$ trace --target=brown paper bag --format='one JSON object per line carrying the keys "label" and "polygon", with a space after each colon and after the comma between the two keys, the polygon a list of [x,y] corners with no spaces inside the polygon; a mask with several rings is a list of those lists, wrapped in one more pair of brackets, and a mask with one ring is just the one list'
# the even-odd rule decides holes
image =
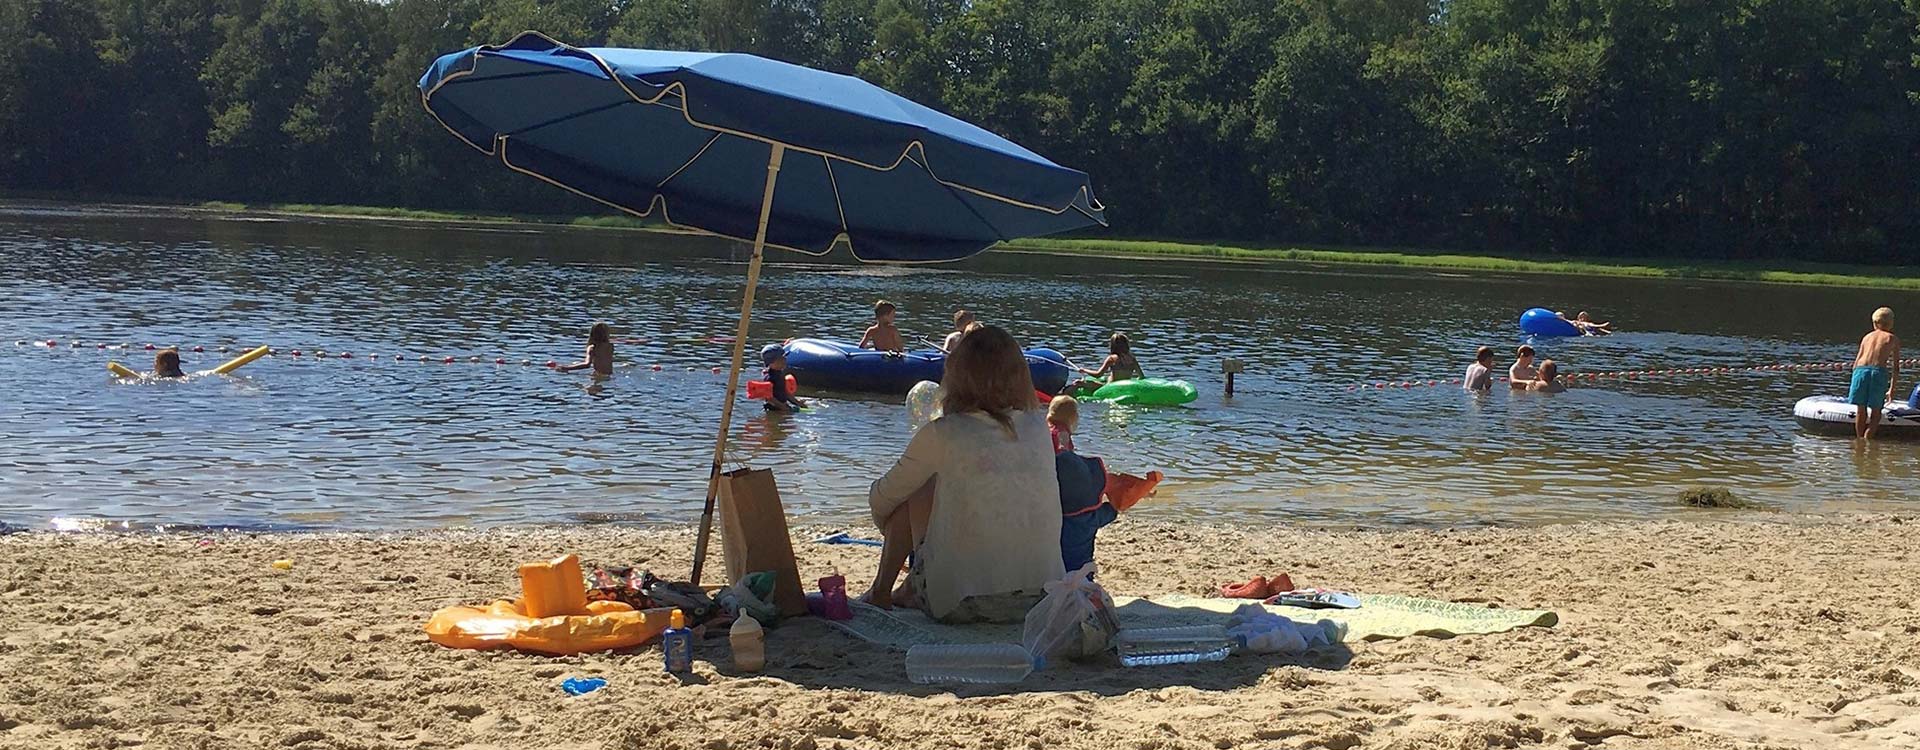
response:
{"label": "brown paper bag", "polygon": [[777,578],[772,601],[783,617],[806,614],[805,591],[800,580],[784,512],[771,470],[742,469],[721,475],[719,501],[724,559],[729,580],[737,581],[750,572],[772,571]]}

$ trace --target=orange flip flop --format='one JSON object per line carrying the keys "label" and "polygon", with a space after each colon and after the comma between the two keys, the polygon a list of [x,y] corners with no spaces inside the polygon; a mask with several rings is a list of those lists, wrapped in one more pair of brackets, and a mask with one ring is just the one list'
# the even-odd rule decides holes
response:
{"label": "orange flip flop", "polygon": [[1269,581],[1263,576],[1256,575],[1250,580],[1244,583],[1236,584],[1222,584],[1217,591],[1222,598],[1248,599],[1264,599],[1271,595]]}
{"label": "orange flip flop", "polygon": [[1107,474],[1106,496],[1118,511],[1125,512],[1143,499],[1153,494],[1165,475],[1158,471],[1151,471],[1143,478],[1121,473],[1111,473]]}

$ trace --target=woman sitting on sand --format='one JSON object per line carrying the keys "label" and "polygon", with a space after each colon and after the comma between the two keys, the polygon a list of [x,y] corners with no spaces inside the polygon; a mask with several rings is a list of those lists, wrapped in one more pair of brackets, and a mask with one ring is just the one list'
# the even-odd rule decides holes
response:
{"label": "woman sitting on sand", "polygon": [[[1036,407],[1030,372],[1017,342],[1003,328],[983,326],[969,330],[948,357],[943,382],[943,416],[919,429],[898,462],[872,486],[868,503],[885,541],[874,583],[864,598],[877,606],[915,606],[946,622],[1001,621],[1018,623],[1041,596],[1043,584],[1064,576],[1059,544],[1061,523],[1053,454],[1044,413]],[[914,566],[898,589],[893,587],[908,553],[914,553]]]}

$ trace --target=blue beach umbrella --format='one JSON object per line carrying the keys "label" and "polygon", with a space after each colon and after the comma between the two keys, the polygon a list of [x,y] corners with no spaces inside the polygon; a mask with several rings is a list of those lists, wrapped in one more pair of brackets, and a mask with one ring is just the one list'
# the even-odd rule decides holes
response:
{"label": "blue beach umbrella", "polygon": [[951,261],[971,256],[1001,241],[1106,224],[1085,173],[1058,165],[1000,136],[855,78],[747,55],[570,46],[530,31],[503,45],[477,47],[437,58],[418,82],[426,109],[453,134],[506,166],[626,212],[679,227],[753,243],[693,569],[693,581],[700,578],[764,247],[822,256],[843,243],[859,261],[894,263]]}

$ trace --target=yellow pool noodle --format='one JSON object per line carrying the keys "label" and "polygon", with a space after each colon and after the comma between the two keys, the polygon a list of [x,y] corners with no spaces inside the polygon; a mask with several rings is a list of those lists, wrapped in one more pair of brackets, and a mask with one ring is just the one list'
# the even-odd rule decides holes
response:
{"label": "yellow pool noodle", "polygon": [[226,374],[266,355],[270,348],[264,345],[247,352],[215,368],[211,372],[215,374]]}
{"label": "yellow pool noodle", "polygon": [[113,376],[124,378],[134,378],[139,377],[139,373],[128,368],[117,362],[111,361],[107,363],[107,369]]}

